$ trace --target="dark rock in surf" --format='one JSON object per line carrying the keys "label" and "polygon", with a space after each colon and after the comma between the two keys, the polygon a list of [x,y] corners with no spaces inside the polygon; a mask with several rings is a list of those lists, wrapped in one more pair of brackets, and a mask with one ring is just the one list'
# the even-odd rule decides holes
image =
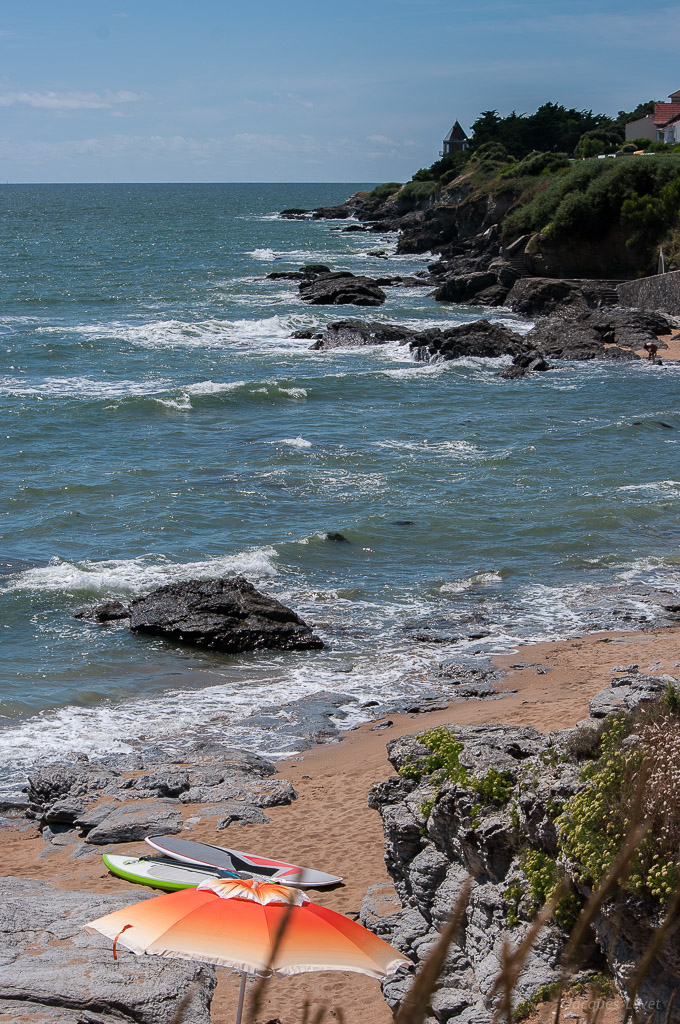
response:
{"label": "dark rock in surf", "polygon": [[369,324],[365,321],[348,319],[331,323],[309,349],[316,350],[325,350],[339,348],[353,348],[376,345],[380,345],[395,341],[403,342],[410,335],[402,328],[391,325]]}
{"label": "dark rock in surf", "polygon": [[582,312],[571,319],[547,319],[540,321],[526,337],[526,343],[540,349],[545,355],[569,360],[603,358],[624,359],[639,358],[634,351],[644,349],[645,342],[655,342],[661,350],[665,343],[658,341],[658,335],[670,333],[675,322],[674,318],[652,311],[616,307]]}
{"label": "dark rock in surf", "polygon": [[375,306],[382,305],[387,297],[384,292],[370,277],[356,276],[348,272],[338,272],[334,273],[323,273],[307,281],[302,281],[299,286],[299,293],[303,301],[316,305],[352,305]]}
{"label": "dark rock in surf", "polygon": [[526,348],[523,337],[500,324],[483,319],[471,323],[463,324],[444,330],[434,329],[414,335],[409,346],[417,361],[426,361],[450,360],[465,357],[499,357],[505,355],[516,356]]}
{"label": "dark rock in surf", "polygon": [[330,273],[332,272],[329,267],[323,264],[306,264],[300,268],[300,272],[306,277],[312,277]]}
{"label": "dark rock in surf", "polygon": [[422,287],[426,284],[423,280],[413,276],[401,276],[397,275],[393,276],[380,277],[376,279],[376,284],[382,287],[402,287],[407,288]]}
{"label": "dark rock in surf", "polygon": [[552,368],[542,353],[536,350],[519,353],[513,360],[513,365],[500,372],[497,376],[507,379],[516,379],[523,378],[532,373],[537,372],[543,372]]}
{"label": "dark rock in surf", "polygon": [[482,272],[461,276],[456,276],[444,281],[437,289],[434,294],[434,298],[438,301],[443,301],[459,303],[467,303],[485,289],[497,284],[496,274],[490,272]]}
{"label": "dark rock in surf", "polygon": [[88,608],[76,613],[75,618],[89,620],[101,623],[125,619],[129,617],[129,609],[118,600],[112,600],[95,607]]}
{"label": "dark rock in surf", "polygon": [[341,533],[337,531],[331,531],[326,534],[325,540],[335,543],[350,543],[346,537]]}
{"label": "dark rock in surf", "polygon": [[268,648],[287,650],[302,650],[323,648],[323,642],[314,635],[310,627],[291,610],[279,602],[261,593],[243,577],[191,581],[164,586],[145,597],[134,600],[130,606],[130,627],[133,632],[150,634],[209,649],[231,653]]}

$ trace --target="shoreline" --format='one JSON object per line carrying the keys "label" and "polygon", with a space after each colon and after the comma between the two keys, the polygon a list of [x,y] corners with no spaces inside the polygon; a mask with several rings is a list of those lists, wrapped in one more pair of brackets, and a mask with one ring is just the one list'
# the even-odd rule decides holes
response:
{"label": "shoreline", "polygon": [[[642,671],[677,673],[680,662],[680,628],[664,627],[632,632],[601,632],[563,641],[548,641],[523,647],[519,653],[494,657],[493,662],[504,674],[501,686],[516,691],[489,701],[470,698],[451,702],[446,708],[417,714],[393,714],[390,727],[379,728],[381,721],[368,722],[293,757],[277,762],[278,776],[290,780],[299,796],[291,805],[267,807],[268,824],[233,825],[218,834],[207,821],[194,828],[191,838],[276,856],[343,875],[346,884],[333,890],[311,892],[313,899],[345,914],[357,915],[368,886],[390,883],[383,860],[384,838],[379,814],[366,806],[369,787],[393,774],[386,755],[386,744],[394,738],[445,724],[462,725],[495,722],[530,725],[543,732],[571,727],[588,715],[588,700],[611,682],[612,670],[637,663]],[[101,861],[102,847],[83,857],[68,858],[73,848],[60,849],[44,842],[33,823],[20,819],[13,828],[6,818],[4,832],[6,872],[11,875],[41,879],[60,888],[126,893],[134,903],[140,889],[108,874]],[[387,1024],[393,1019],[376,981],[359,975],[323,973],[272,979],[262,1008],[263,1020],[279,1017],[284,1024],[298,1020],[305,999],[309,999],[314,1013],[321,1005],[342,1006],[346,1024],[362,1024],[365,1019]],[[233,974],[221,969],[212,1011],[215,1021],[232,1019],[238,990]],[[134,855],[146,850],[143,843],[128,844],[123,849]]]}

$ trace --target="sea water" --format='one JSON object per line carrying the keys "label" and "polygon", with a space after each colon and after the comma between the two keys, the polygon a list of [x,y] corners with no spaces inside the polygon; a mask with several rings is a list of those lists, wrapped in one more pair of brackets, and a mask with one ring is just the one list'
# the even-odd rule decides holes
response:
{"label": "sea water", "polygon": [[[272,753],[296,748],[248,716],[323,691],[346,695],[344,726],[370,716],[369,706],[438,689],[442,660],[511,650],[528,641],[668,621],[663,606],[680,583],[678,560],[680,477],[680,367],[633,363],[569,363],[522,381],[498,378],[507,360],[477,359],[422,365],[399,345],[315,352],[291,334],[349,315],[372,321],[443,327],[485,316],[523,333],[532,325],[504,309],[482,310],[435,303],[427,288],[389,288],[382,308],[308,307],[299,300],[296,281],[267,280],[265,274],[315,262],[374,276],[417,273],[432,257],[396,254],[396,236],[342,231],[347,222],[280,219],[278,210],[339,203],[360,185],[12,185],[0,188],[0,437],[2,441],[0,529],[0,767],[7,770],[82,752],[100,754],[144,743],[215,737]],[[108,598],[128,599],[171,581],[240,574],[296,610],[327,643],[323,652],[227,655],[194,650],[74,618],[79,610]]]}

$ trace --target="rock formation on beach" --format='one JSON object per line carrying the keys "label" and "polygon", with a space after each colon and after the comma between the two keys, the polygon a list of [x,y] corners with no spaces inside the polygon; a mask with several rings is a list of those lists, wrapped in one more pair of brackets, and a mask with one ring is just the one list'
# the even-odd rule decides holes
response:
{"label": "rock formation on beach", "polygon": [[[45,884],[41,879],[3,878],[3,898],[0,904],[0,1018],[7,1021],[30,1021],[36,1024],[146,1024],[161,1024],[180,1019],[187,1024],[211,1024],[210,1008],[217,975],[213,966],[176,959],[125,954],[117,963],[112,957],[110,940],[84,934],[83,924],[129,905],[130,893],[101,895],[90,891],[67,891]],[[154,893],[139,891],[136,900],[151,898]]]}
{"label": "rock formation on beach", "polygon": [[[561,838],[568,826],[560,816],[573,798],[584,793],[583,768],[599,749],[603,721],[614,713],[654,708],[670,692],[668,707],[677,707],[680,685],[675,677],[645,675],[632,666],[591,701],[591,717],[574,729],[544,735],[529,727],[500,725],[453,726],[417,736],[405,736],[388,744],[389,758],[398,774],[372,788],[368,804],[381,813],[385,837],[385,860],[403,909],[386,913],[383,886],[368,892],[362,908],[362,922],[418,962],[426,958],[468,878],[472,878],[472,888],[460,933],[451,947],[429,1007],[429,1023],[483,1024],[492,1020],[497,1000],[493,987],[501,968],[504,942],[517,943],[527,934],[531,921],[564,875],[568,885],[550,921],[541,929],[514,989],[516,1004],[533,998],[540,989],[557,981],[568,935],[582,904],[592,892],[585,869],[578,867]],[[663,916],[663,909],[648,896],[625,894],[619,902],[607,901],[593,920],[592,933],[624,998],[628,998],[636,971]],[[659,947],[637,992],[637,1009],[659,1024],[664,1021],[671,997],[680,998],[680,963],[674,938]],[[384,982],[384,995],[392,1008],[399,1004],[411,980],[398,977]]]}
{"label": "rock formation on beach", "polygon": [[323,643],[306,623],[291,610],[276,600],[261,593],[243,577],[188,581],[164,586],[143,597],[133,600],[127,610],[118,602],[111,602],[79,613],[79,617],[101,622],[128,617],[132,632],[154,635],[208,649],[230,653],[269,648],[285,650],[306,650],[323,648]]}

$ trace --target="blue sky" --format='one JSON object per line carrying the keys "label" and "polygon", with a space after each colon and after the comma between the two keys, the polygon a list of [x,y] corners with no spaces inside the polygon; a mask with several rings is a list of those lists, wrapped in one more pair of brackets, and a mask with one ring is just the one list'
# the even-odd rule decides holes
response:
{"label": "blue sky", "polygon": [[4,0],[0,8],[0,179],[13,182],[74,181],[406,181],[414,170],[436,159],[444,136],[456,118],[467,129],[481,110],[530,112],[546,100],[613,114],[650,98],[663,99],[679,87],[680,7],[652,2],[563,0],[343,0],[330,4],[314,0],[66,0]]}

